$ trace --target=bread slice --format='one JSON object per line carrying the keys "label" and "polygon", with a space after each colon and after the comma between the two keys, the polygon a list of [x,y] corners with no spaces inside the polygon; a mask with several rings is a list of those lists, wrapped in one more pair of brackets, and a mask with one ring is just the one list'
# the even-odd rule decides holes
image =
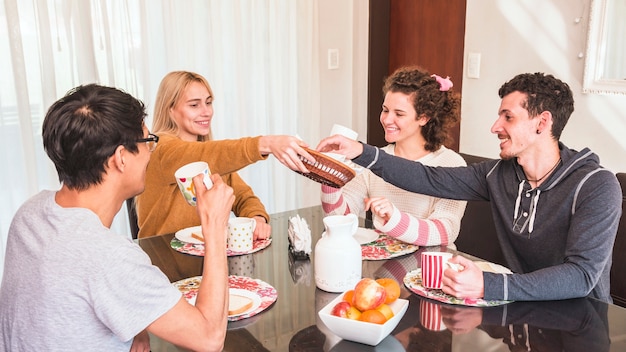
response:
{"label": "bread slice", "polygon": [[251,298],[235,294],[229,294],[229,302],[228,315],[235,315],[240,314],[251,308],[254,302]]}
{"label": "bread slice", "polygon": [[202,242],[204,242],[204,238],[202,234],[203,233],[199,233],[193,232],[191,233],[191,237]]}

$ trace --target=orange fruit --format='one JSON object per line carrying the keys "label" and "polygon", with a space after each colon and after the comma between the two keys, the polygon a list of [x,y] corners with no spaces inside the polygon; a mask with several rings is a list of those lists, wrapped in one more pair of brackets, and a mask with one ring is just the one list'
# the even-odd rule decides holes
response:
{"label": "orange fruit", "polygon": [[347,291],[346,291],[343,297],[343,301],[345,301],[351,304],[352,305],[354,305],[354,290],[349,290]]}
{"label": "orange fruit", "polygon": [[400,295],[400,286],[397,281],[391,278],[380,278],[375,281],[385,288],[386,294],[385,304],[393,303]]}
{"label": "orange fruit", "polygon": [[362,312],[358,320],[377,324],[383,324],[385,323],[387,319],[385,318],[384,314],[379,311],[375,309],[371,309],[373,310],[369,310]]}
{"label": "orange fruit", "polygon": [[391,319],[394,315],[393,311],[390,306],[386,304],[382,304],[382,305],[376,308],[376,310],[380,311],[385,317],[386,321],[387,320]]}
{"label": "orange fruit", "polygon": [[360,316],[361,316],[361,312],[353,306],[352,306],[348,309],[347,314],[347,318],[354,320],[359,320]]}

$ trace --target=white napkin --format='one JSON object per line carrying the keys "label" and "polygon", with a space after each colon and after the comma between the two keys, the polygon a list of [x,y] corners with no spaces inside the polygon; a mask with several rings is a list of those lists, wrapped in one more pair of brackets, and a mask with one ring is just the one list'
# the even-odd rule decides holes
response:
{"label": "white napkin", "polygon": [[288,232],[289,240],[294,250],[294,251],[303,252],[307,255],[311,253],[311,232],[306,220],[298,215],[289,218]]}
{"label": "white napkin", "polygon": [[498,264],[493,263],[489,262],[480,261],[475,263],[483,272],[489,272],[501,274],[512,274],[512,272],[510,269]]}

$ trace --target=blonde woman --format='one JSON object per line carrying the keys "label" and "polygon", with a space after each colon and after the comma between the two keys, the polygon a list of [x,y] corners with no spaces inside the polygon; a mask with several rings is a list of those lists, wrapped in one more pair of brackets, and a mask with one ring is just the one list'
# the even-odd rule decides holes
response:
{"label": "blonde woman", "polygon": [[250,217],[256,219],[255,240],[268,238],[271,233],[268,215],[262,203],[252,190],[235,171],[257,161],[266,159],[271,153],[282,163],[292,169],[307,171],[297,154],[313,159],[303,148],[308,145],[293,136],[265,136],[249,137],[233,140],[212,141],[211,126],[213,115],[213,92],[207,80],[199,74],[185,71],[175,71],[167,74],[161,81],[156,98],[153,120],[153,133],[159,136],[158,148],[154,151],[146,172],[146,190],[136,198],[136,202],[139,230],[139,238],[174,232],[184,228],[200,225],[200,220],[196,211],[181,197],[173,173],[181,166],[194,161],[206,161],[209,165],[212,173],[217,173],[223,176],[224,182],[234,189],[235,199],[232,210],[236,216]]}

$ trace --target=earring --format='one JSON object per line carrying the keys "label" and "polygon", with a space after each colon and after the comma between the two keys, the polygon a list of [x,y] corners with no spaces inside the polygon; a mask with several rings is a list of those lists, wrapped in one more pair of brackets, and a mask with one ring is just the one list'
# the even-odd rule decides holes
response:
{"label": "earring", "polygon": [[540,130],[536,130],[536,131],[537,134],[541,134],[541,131]]}

